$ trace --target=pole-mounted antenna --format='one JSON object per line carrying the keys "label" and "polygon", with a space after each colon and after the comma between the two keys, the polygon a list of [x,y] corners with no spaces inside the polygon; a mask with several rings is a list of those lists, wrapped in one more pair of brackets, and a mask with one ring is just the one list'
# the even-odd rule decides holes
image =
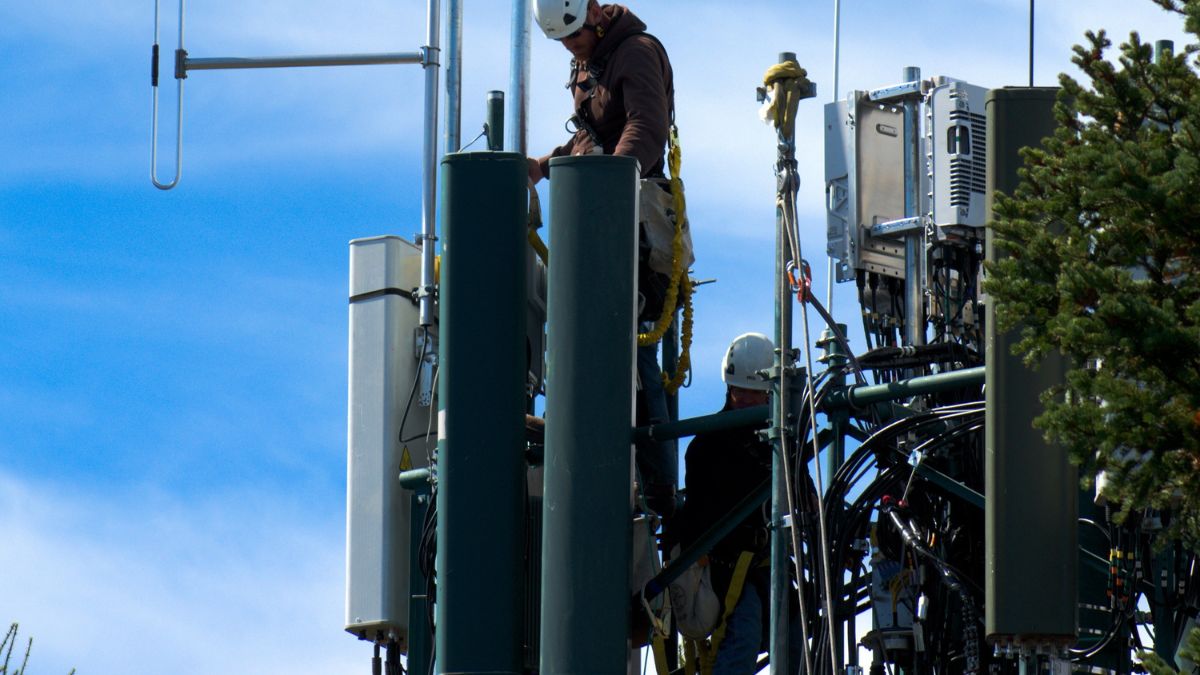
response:
{"label": "pole-mounted antenna", "polygon": [[168,190],[176,186],[180,180],[182,160],[182,129],[183,83],[186,73],[182,71],[181,64],[186,54],[183,48],[184,32],[184,0],[180,0],[180,12],[175,74],[177,82],[177,116],[176,157],[174,178],[168,183],[163,183],[157,179],[158,111],[158,84],[160,68],[159,22],[159,0],[155,0],[154,11],[154,38],[152,48],[151,75],[152,93],[152,151],[150,176],[155,187],[164,190]]}

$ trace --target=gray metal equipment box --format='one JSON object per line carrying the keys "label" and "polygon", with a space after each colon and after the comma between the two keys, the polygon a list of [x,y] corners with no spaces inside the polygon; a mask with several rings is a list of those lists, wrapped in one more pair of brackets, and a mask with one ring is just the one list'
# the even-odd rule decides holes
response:
{"label": "gray metal equipment box", "polygon": [[436,444],[436,425],[429,434],[433,391],[431,377],[437,337],[421,329],[414,293],[420,282],[421,249],[398,237],[384,236],[350,241],[348,454],[346,581],[346,630],[361,638],[381,642],[394,641],[405,647],[409,622],[412,493],[399,485],[398,474],[402,469],[428,466],[429,448]]}
{"label": "gray metal equipment box", "polygon": [[[854,281],[858,270],[894,278],[905,277],[904,231],[932,225],[943,227],[982,227],[985,223],[986,171],[987,161],[985,140],[987,111],[983,100],[988,90],[948,77],[938,75],[899,95],[888,97],[888,90],[852,91],[846,99],[825,105],[825,173],[827,208],[827,253],[837,261],[837,282]],[[917,141],[921,160],[917,225],[905,217],[905,102],[915,99],[922,127]]]}
{"label": "gray metal equipment box", "polygon": [[986,145],[987,116],[985,106],[986,89],[955,80],[946,79],[943,83],[933,88],[927,96],[926,147],[932,181],[932,220],[935,225],[981,227],[985,225],[986,175],[987,164]]}
{"label": "gray metal equipment box", "polygon": [[904,110],[899,103],[880,103],[869,101],[866,92],[854,91],[843,101],[825,104],[825,171],[827,206],[827,253],[838,261],[836,279],[840,282],[854,280],[858,269],[899,278],[904,277],[904,244],[902,236],[871,236],[870,227],[903,218],[905,214],[904,187]]}

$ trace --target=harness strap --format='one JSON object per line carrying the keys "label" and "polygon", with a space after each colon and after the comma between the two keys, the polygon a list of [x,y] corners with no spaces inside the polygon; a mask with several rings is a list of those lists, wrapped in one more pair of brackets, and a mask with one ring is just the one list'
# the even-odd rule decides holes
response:
{"label": "harness strap", "polygon": [[670,675],[671,671],[668,665],[666,655],[666,645],[664,636],[656,632],[652,639],[652,649],[656,668],[658,675]]}
{"label": "harness strap", "polygon": [[707,655],[708,658],[701,657],[702,675],[711,675],[717,653],[723,640],[729,619],[733,613],[744,589],[746,576],[752,565],[754,557],[753,552],[743,551],[739,555],[725,599],[725,608],[721,622],[711,637],[711,649]]}
{"label": "harness strap", "polygon": [[[587,74],[588,96],[576,110],[572,118],[579,128],[584,130],[595,145],[603,146],[590,121],[590,110],[587,104],[594,97],[600,79],[608,65],[608,61],[624,41],[636,36],[643,36],[649,38],[656,43],[664,56],[667,52],[665,47],[657,37],[650,33],[644,31],[624,34],[610,50],[604,57],[587,62],[586,68]],[[567,85],[574,99],[575,91],[580,85],[578,76],[581,66],[577,60],[572,59],[570,76]],[[672,127],[675,121],[675,93],[672,75],[668,87],[669,121]]]}
{"label": "harness strap", "polygon": [[684,675],[696,675],[697,671],[697,664],[702,643],[702,641],[691,639],[684,639],[683,645]]}

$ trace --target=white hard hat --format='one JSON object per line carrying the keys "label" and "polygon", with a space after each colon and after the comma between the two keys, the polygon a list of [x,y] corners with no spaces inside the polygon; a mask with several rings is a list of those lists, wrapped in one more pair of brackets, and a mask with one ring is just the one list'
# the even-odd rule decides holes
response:
{"label": "white hard hat", "polygon": [[771,368],[774,363],[774,345],[766,335],[759,333],[746,333],[734,339],[727,350],[722,362],[722,379],[728,385],[752,390],[767,391],[771,389],[771,382],[760,377],[759,372]]}
{"label": "white hard hat", "polygon": [[587,11],[590,0],[535,0],[534,7],[534,16],[537,23],[548,38],[560,40],[572,34],[584,26],[587,16]]}

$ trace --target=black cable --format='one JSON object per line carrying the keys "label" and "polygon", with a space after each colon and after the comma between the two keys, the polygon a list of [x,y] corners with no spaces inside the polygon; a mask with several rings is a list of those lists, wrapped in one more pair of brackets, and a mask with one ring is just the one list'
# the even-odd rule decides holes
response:
{"label": "black cable", "polygon": [[427,328],[422,328],[421,339],[421,350],[418,359],[413,382],[398,430],[399,442],[403,444],[420,437],[422,434],[408,439],[404,439],[404,428],[419,384],[420,376],[429,341]]}
{"label": "black cable", "polygon": [[428,675],[433,675],[433,665],[435,660],[436,644],[435,608],[436,590],[436,553],[437,539],[436,535],[437,521],[437,487],[435,483],[430,495],[419,541],[416,561],[425,580],[425,603],[426,617],[429,633],[430,653],[428,667]]}
{"label": "black cable", "polygon": [[[416,434],[410,437],[401,439],[402,443],[407,443],[420,438],[428,438],[434,435],[433,426],[433,417],[431,409],[431,414],[428,419],[426,432]],[[432,386],[436,390],[440,369],[440,363],[435,363],[431,380]]]}
{"label": "black cable", "polygon": [[811,304],[827,325],[855,370],[856,380],[859,384],[866,384],[865,375],[844,334],[834,319],[811,292],[807,297],[809,304]]}
{"label": "black cable", "polygon": [[971,581],[961,572],[940,558],[922,544],[918,532],[914,530],[910,524],[905,522],[893,506],[885,505],[883,512],[887,516],[908,546],[920,556],[930,561],[941,574],[944,582],[966,602],[973,602],[973,598],[968,594],[964,583],[970,583],[981,596],[983,590]]}
{"label": "black cable", "polygon": [[1093,646],[1085,649],[1078,649],[1073,647],[1068,650],[1071,655],[1070,660],[1074,663],[1092,658],[1107,648],[1112,641],[1120,631],[1128,617],[1126,612],[1120,612],[1111,628],[1105,635],[1100,642]]}
{"label": "black cable", "polygon": [[[949,419],[980,414],[978,403],[950,406],[921,415],[917,419],[901,420],[880,431],[863,443],[835,476],[836,483],[831,484],[829,503],[836,503],[835,499],[865,476],[871,465],[878,446],[894,441],[901,435],[930,424],[943,423]],[[874,504],[881,495],[898,488],[906,477],[905,466],[898,464],[882,469],[875,479],[845,512],[844,517],[832,519],[830,545],[837,562],[831,562],[831,569],[843,569],[851,552],[852,543],[869,524]],[[928,444],[927,449],[936,450],[934,446],[952,442],[964,434],[976,432],[977,426],[968,421],[942,433],[943,439],[935,444]],[[948,573],[962,577],[979,594],[978,585],[963,572],[954,569]],[[973,601],[970,601],[972,616],[976,616]]]}
{"label": "black cable", "polygon": [[[875,478],[847,509],[845,497],[853,487],[866,477],[884,451],[895,450],[895,443],[901,436],[933,424],[941,425],[957,419],[965,418],[963,422],[944,429],[922,446],[931,453],[979,429],[976,418],[983,413],[978,401],[935,409],[894,422],[878,429],[859,446],[834,474],[826,492],[826,516],[829,523],[828,543],[833,559],[830,563],[830,570],[843,570],[853,542],[869,523],[880,496],[901,487],[912,471],[902,464],[879,468]],[[810,634],[816,651],[818,673],[830,662],[826,639],[842,607],[858,607],[859,597],[870,597],[869,585],[865,591],[847,587],[844,578],[837,581],[838,608],[834,617],[817,616],[812,618],[813,629]],[[962,572],[945,564],[935,565],[942,574],[955,581],[962,576],[974,591],[979,586]],[[808,453],[800,451],[795,473],[807,475]],[[809,440],[808,417],[802,417],[801,432],[796,435]],[[958,583],[966,605],[975,606],[963,583]],[[794,481],[795,491],[807,490],[807,481],[799,480]],[[815,553],[817,545],[808,537],[806,541],[810,555]],[[796,557],[805,568],[805,552],[801,550]],[[846,604],[842,598],[852,593],[852,600]],[[818,394],[822,396],[829,390],[823,385]],[[807,450],[810,443],[799,446]],[[796,498],[796,503],[807,503]],[[930,553],[939,563],[940,558]]]}

